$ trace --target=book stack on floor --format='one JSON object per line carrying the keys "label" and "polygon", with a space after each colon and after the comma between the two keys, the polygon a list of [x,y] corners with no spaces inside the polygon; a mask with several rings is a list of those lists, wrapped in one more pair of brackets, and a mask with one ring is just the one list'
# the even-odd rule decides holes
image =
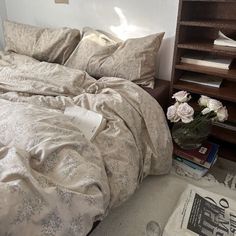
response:
{"label": "book stack on floor", "polygon": [[174,145],[174,149],[173,164],[177,172],[182,172],[189,176],[194,178],[195,179],[199,179],[207,173],[208,171],[216,161],[217,160],[218,154],[219,145],[216,144],[212,142],[206,141],[199,148],[191,150],[184,150],[179,147],[176,145]]}

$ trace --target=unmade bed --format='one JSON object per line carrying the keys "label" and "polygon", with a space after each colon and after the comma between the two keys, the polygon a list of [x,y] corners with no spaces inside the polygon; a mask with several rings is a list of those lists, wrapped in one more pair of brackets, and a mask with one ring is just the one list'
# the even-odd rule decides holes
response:
{"label": "unmade bed", "polygon": [[[132,82],[121,78],[111,77],[101,77],[98,81],[84,71],[53,63],[35,60],[31,57],[14,53],[0,52],[0,59],[0,214],[0,235],[32,235],[37,236],[58,235],[86,235],[91,229],[94,222],[102,220],[109,213],[110,209],[119,205],[130,197],[142,181],[144,177],[150,174],[161,175],[169,172],[171,166],[172,142],[165,116],[159,103],[139,86]],[[74,121],[80,117],[72,118],[65,113],[66,109],[80,107],[101,114],[106,122],[104,127],[96,135],[92,141],[88,139]]]}

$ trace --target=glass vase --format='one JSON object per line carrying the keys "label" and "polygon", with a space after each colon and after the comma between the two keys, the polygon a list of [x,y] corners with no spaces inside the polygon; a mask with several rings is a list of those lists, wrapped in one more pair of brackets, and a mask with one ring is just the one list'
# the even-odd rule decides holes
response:
{"label": "glass vase", "polygon": [[185,124],[187,123],[178,122],[173,125],[172,130],[172,137],[175,143],[181,148],[186,150],[199,148],[203,142],[207,139],[211,131],[211,129],[212,125],[211,120],[205,119],[203,120],[193,120],[192,122]]}

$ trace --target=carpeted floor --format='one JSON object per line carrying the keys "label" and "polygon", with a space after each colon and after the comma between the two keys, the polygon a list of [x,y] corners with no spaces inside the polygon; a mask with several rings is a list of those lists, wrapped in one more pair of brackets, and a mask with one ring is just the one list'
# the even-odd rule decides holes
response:
{"label": "carpeted floor", "polygon": [[164,176],[150,176],[146,178],[140,187],[132,197],[125,203],[121,206],[113,210],[99,225],[90,236],[146,236],[145,232],[146,226],[149,221],[155,221],[159,223],[162,228],[163,228],[174,209],[179,197],[186,187],[187,184],[192,184],[236,200],[236,163],[230,162],[226,160],[219,159],[213,168],[212,168],[207,176],[198,181],[192,179],[188,177],[177,175],[173,170],[171,174]]}

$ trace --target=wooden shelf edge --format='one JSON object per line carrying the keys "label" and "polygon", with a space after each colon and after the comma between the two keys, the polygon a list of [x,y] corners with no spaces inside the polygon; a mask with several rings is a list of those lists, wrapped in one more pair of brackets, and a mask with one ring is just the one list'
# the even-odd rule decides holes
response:
{"label": "wooden shelf edge", "polygon": [[236,30],[236,20],[183,20],[179,22],[180,25],[185,26],[203,27],[211,28],[224,29],[229,29]]}
{"label": "wooden shelf edge", "polygon": [[195,84],[190,82],[178,81],[173,84],[173,88],[175,89],[182,90],[187,90],[187,91],[201,95],[204,94],[208,96],[213,97],[217,99],[220,99],[231,102],[236,102],[236,93],[234,89],[234,87],[230,86],[230,84],[227,85],[227,89],[226,87],[216,88],[214,88],[207,86]]}
{"label": "wooden shelf edge", "polygon": [[206,74],[210,75],[217,76],[224,78],[228,80],[236,82],[236,69],[234,68],[233,68],[229,70],[215,68],[211,67],[195,65],[191,64],[183,63],[179,63],[181,64],[178,64],[174,67],[177,69],[194,72]]}
{"label": "wooden shelf edge", "polygon": [[222,140],[230,143],[236,145],[236,132],[234,131],[228,130],[221,127],[213,126],[212,129],[211,136],[212,136],[220,140]]}
{"label": "wooden shelf edge", "polygon": [[236,57],[236,48],[232,47],[230,47],[214,45],[213,42],[206,42],[201,41],[197,42],[196,41],[194,42],[189,42],[176,44],[178,48],[195,50],[198,51],[208,52],[212,52],[223,55],[227,56]]}

